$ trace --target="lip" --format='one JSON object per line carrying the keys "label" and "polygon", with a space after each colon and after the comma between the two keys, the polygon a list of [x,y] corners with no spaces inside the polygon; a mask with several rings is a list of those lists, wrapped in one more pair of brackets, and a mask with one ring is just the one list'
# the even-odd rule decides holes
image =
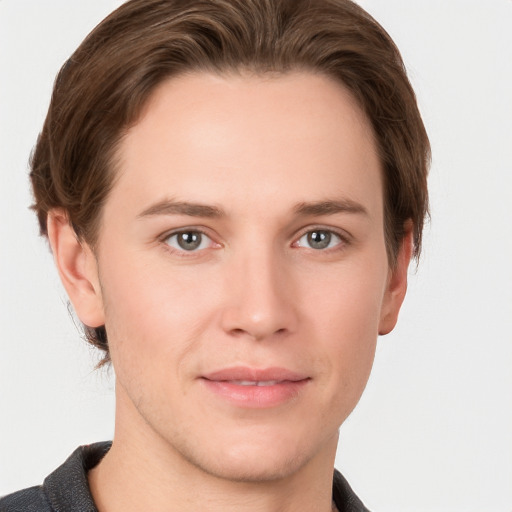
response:
{"label": "lip", "polygon": [[207,390],[221,399],[238,407],[251,408],[265,408],[276,407],[297,399],[300,394],[311,380],[307,375],[283,368],[273,368],[259,369],[247,367],[233,367],[215,371],[204,375],[199,378]]}

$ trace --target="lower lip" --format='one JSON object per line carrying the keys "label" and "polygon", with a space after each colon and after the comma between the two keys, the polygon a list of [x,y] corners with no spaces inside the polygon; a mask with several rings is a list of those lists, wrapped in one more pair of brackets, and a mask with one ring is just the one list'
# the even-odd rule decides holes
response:
{"label": "lower lip", "polygon": [[202,381],[208,390],[237,406],[249,408],[266,408],[275,407],[286,403],[296,399],[311,379],[306,379],[298,381],[283,381],[273,385],[265,386],[248,385],[246,386],[235,384],[229,381],[214,381],[202,378]]}

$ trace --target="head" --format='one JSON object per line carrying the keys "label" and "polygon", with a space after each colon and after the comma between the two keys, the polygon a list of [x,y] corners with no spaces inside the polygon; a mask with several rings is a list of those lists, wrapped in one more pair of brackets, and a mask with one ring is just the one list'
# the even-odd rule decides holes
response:
{"label": "head", "polygon": [[[161,131],[169,122],[171,131],[188,125],[186,114],[178,105],[187,105],[195,118],[193,97],[198,98],[198,117],[223,120],[223,114],[231,112],[230,123],[238,123],[237,112],[255,119],[237,148],[257,139],[258,107],[275,108],[276,117],[260,120],[259,129],[264,132],[266,120],[278,127],[273,142],[302,123],[306,130],[295,136],[307,143],[309,126],[313,139],[319,141],[311,158],[319,162],[337,152],[335,135],[350,137],[349,132],[338,129],[325,106],[330,101],[342,124],[351,123],[360,153],[354,167],[363,176],[365,165],[375,170],[371,181],[360,178],[369,191],[378,190],[377,196],[360,192],[381,213],[368,216],[378,220],[382,236],[387,278],[374,286],[393,287],[394,272],[400,265],[406,269],[411,254],[419,256],[423,223],[427,210],[427,172],[430,148],[414,95],[397,48],[379,24],[355,4],[347,0],[134,0],[127,2],[94,29],[61,70],[57,78],[47,119],[33,155],[31,175],[41,232],[48,235],[49,219],[65,219],[79,244],[96,257],[86,265],[98,265],[96,294],[104,293],[100,306],[107,310],[118,307],[109,299],[109,268],[117,263],[107,256],[109,222],[127,206],[127,176],[146,163],[138,158]],[[281,192],[289,181],[295,212],[301,208],[302,191],[315,188],[315,177],[299,169],[296,177],[285,161],[286,175],[261,173],[270,188]],[[226,182],[219,182],[215,173],[211,189],[219,194],[205,202],[214,210],[191,214],[203,218],[229,218],[229,209],[238,207],[227,194],[231,186],[237,195],[244,182],[226,175]],[[182,175],[188,164],[183,164],[182,146],[165,142],[146,155],[148,161],[157,161],[160,147],[175,148],[168,154],[170,178],[159,176],[170,197],[194,173]],[[123,340],[128,334],[121,328],[83,320],[91,342],[104,350],[108,361],[110,331]],[[327,188],[321,186],[312,203],[302,209],[311,217],[334,214],[340,205],[328,200]],[[267,326],[275,336],[285,338],[294,329],[296,310],[282,311],[290,326]],[[375,334],[390,332],[398,311],[395,303],[389,322],[375,321]],[[230,245],[212,229],[206,251]],[[311,242],[310,230],[289,243],[298,249]],[[325,112],[325,128],[303,107],[311,102],[313,112]],[[230,126],[227,133],[235,139],[250,123]],[[363,387],[356,385],[344,418],[351,411]],[[342,207],[356,215],[362,204],[352,204],[349,197]],[[236,337],[247,331],[236,324],[224,328]],[[210,97],[223,109],[215,112],[202,102]],[[166,245],[179,243],[173,234],[167,232]],[[363,364],[366,383],[371,346]],[[344,238],[329,232],[329,245]],[[318,174],[318,181],[330,180],[334,173]],[[272,149],[264,145],[253,161]],[[151,218],[161,205],[152,211],[138,212]],[[288,107],[289,117],[280,112],[279,105]],[[343,187],[348,181],[332,181],[331,185]],[[180,164],[173,175],[173,155]],[[323,310],[335,316],[327,301]],[[347,139],[339,144],[349,152]],[[285,136],[281,143],[284,152],[288,141]],[[285,221],[274,233],[283,233]],[[239,111],[230,101],[240,101]],[[287,125],[287,118],[296,120],[294,125]],[[173,129],[172,120],[183,121]],[[208,174],[195,179],[208,180]],[[198,235],[189,229],[188,237]],[[403,280],[403,269],[396,274]],[[190,273],[190,284],[197,286]],[[250,143],[245,154],[252,153]],[[289,275],[281,268],[280,276]],[[305,190],[296,189],[302,182]],[[259,365],[264,363],[252,354]]]}
{"label": "head", "polygon": [[[102,209],[116,177],[116,148],[129,127],[134,124],[155,88],[166,79],[188,71],[208,71],[219,73],[245,70],[258,74],[283,73],[301,69],[323,74],[339,82],[349,90],[367,116],[372,126],[381,161],[384,185],[385,228],[388,259],[394,264],[407,220],[412,224],[415,256],[420,254],[423,224],[428,205],[426,178],[430,154],[428,139],[398,49],[383,28],[364,11],[351,1],[235,1],[231,2],[134,0],[126,3],[106,19],[93,31],[65,64],[57,77],[47,118],[33,155],[31,176],[41,233],[47,235],[47,214],[53,208],[62,208],[66,211],[78,237],[94,247],[98,234]],[[108,345],[104,329],[85,329],[90,341],[108,354]]]}

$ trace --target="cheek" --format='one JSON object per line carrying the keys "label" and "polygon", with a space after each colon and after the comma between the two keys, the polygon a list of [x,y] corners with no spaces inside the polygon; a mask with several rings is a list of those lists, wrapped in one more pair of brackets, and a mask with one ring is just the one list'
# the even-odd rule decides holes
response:
{"label": "cheek", "polygon": [[377,337],[380,318],[387,278],[387,265],[379,259],[373,258],[362,259],[335,267],[330,271],[313,274],[304,285],[301,295],[307,298],[302,310],[312,312],[314,316],[319,317],[318,329],[326,331],[323,339],[331,339],[334,333],[338,333],[339,337],[347,343],[351,340],[361,340],[368,337],[372,339]]}
{"label": "cheek", "polygon": [[213,314],[213,305],[208,293],[198,290],[199,284],[196,279],[181,273],[171,275],[163,269],[149,272],[146,267],[132,262],[129,269],[120,267],[106,269],[102,285],[104,298],[106,325],[112,359],[118,378],[122,381],[124,373],[133,372],[145,373],[146,378],[158,378],[158,373],[178,374],[183,363],[189,355],[196,350],[200,335]]}
{"label": "cheek", "polygon": [[387,274],[387,267],[379,263],[372,265],[362,264],[347,266],[332,274],[329,279],[323,280],[323,292],[317,288],[315,293],[309,293],[308,304],[303,309],[309,317],[309,324],[314,328],[314,337],[322,354],[319,366],[327,369],[326,374],[331,392],[326,394],[334,399],[332,406],[348,414],[357,402],[366,384],[373,362],[378,334],[380,316]]}

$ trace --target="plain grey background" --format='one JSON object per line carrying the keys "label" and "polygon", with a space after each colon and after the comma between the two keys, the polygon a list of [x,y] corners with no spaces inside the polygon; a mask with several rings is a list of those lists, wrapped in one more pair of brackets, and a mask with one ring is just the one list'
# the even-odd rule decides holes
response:
{"label": "plain grey background", "polygon": [[[362,401],[342,428],[337,464],[371,510],[395,512],[448,511],[473,512],[512,512],[512,0],[359,0],[361,4],[389,31],[401,50],[415,88],[433,147],[433,165],[430,178],[432,221],[425,232],[425,248],[418,270],[411,269],[409,292],[396,331],[380,339],[373,373]],[[110,371],[93,371],[98,358],[82,341],[67,311],[66,299],[44,240],[38,238],[35,217],[28,209],[30,202],[27,160],[45,116],[53,79],[60,66],[85,36],[120,1],[104,0],[0,0],[0,495],[40,482],[80,444],[111,438],[113,430],[113,379]]]}

